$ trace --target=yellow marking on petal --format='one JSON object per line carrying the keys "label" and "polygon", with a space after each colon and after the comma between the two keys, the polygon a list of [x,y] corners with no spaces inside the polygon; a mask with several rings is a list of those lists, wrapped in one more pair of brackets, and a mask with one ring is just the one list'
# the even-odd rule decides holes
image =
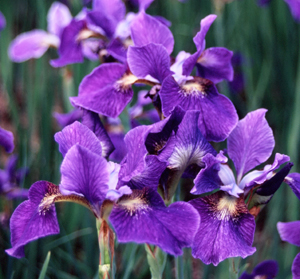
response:
{"label": "yellow marking on petal", "polygon": [[123,92],[129,89],[138,79],[137,77],[130,73],[131,74],[127,74],[123,75],[123,77],[116,81],[115,86],[115,90]]}
{"label": "yellow marking on petal", "polygon": [[117,82],[120,83],[124,86],[128,86],[126,87],[130,86],[135,83],[138,79],[137,77],[132,74],[127,74],[125,75]]}
{"label": "yellow marking on petal", "polygon": [[58,48],[60,44],[60,38],[55,35],[47,33],[49,34],[43,38],[40,43],[41,46],[44,47],[51,47]]}
{"label": "yellow marking on petal", "polygon": [[69,195],[62,195],[59,190],[58,186],[49,182],[47,184],[47,191],[45,194],[38,207],[38,210],[40,215],[45,215],[48,210],[57,202],[74,202],[82,205],[88,208],[89,209],[96,215],[96,214],[91,205],[84,197],[73,194]]}
{"label": "yellow marking on petal", "polygon": [[92,38],[99,38],[100,36],[101,35],[91,30],[87,29],[84,29],[80,31],[76,38],[76,41],[79,42],[86,39],[94,37]]}
{"label": "yellow marking on petal", "polygon": [[230,196],[223,196],[225,197],[221,198],[217,206],[217,210],[222,211],[226,211],[231,215],[233,215],[235,213],[236,209],[237,198]]}
{"label": "yellow marking on petal", "polygon": [[204,98],[205,95],[206,97],[205,88],[205,87],[198,83],[194,82],[190,83],[187,83],[180,87],[182,88],[180,92],[182,94],[186,97],[191,95],[196,97],[200,97]]}

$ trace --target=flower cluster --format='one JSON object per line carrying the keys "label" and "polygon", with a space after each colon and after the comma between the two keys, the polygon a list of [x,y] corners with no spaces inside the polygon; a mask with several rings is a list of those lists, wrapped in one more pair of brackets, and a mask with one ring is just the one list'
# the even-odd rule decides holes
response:
{"label": "flower cluster", "polygon": [[[200,29],[193,39],[196,49],[195,53],[180,52],[172,59],[174,40],[167,19],[147,15],[146,11],[152,0],[139,0],[139,13],[126,13],[125,4],[120,0],[94,0],[91,10],[83,9],[74,19],[64,4],[54,2],[48,13],[48,31],[35,30],[19,35],[10,45],[9,54],[12,60],[18,62],[40,57],[51,46],[58,49],[59,58],[49,61],[53,67],[61,67],[88,59],[100,59],[102,63],[83,79],[78,90],[78,96],[69,98],[75,110],[67,115],[54,115],[64,129],[54,135],[63,159],[60,170],[61,178],[59,186],[47,181],[39,181],[33,184],[29,191],[29,199],[18,206],[10,221],[12,248],[5,251],[10,255],[19,258],[24,256],[24,245],[41,237],[60,233],[55,208],[55,202],[72,201],[86,206],[102,224],[111,223],[119,242],[149,243],[157,246],[166,252],[176,256],[181,255],[183,247],[191,247],[193,257],[201,259],[204,263],[217,265],[226,258],[239,256],[244,258],[255,253],[256,248],[252,247],[255,229],[255,219],[261,208],[269,202],[283,181],[298,180],[292,174],[288,175],[293,165],[287,155],[276,153],[273,164],[266,164],[263,169],[253,170],[269,159],[272,154],[275,144],[273,133],[265,117],[267,109],[258,109],[249,113],[240,120],[233,104],[227,97],[219,93],[216,84],[224,80],[232,81],[234,75],[231,60],[234,52],[222,47],[206,48],[205,37],[217,16],[209,15],[200,21]],[[147,86],[151,89],[139,91],[136,104],[128,110],[132,129],[124,136],[118,117],[126,108],[134,96],[134,87]],[[193,180],[193,186],[190,192],[195,197],[187,201],[173,201],[182,177]],[[257,267],[252,275],[245,274],[240,278],[252,278],[256,276],[275,276],[277,272],[259,273],[261,268]],[[212,142],[219,142],[227,140],[227,150],[215,150]],[[149,125],[141,125],[140,118],[148,119]],[[152,110],[143,110],[152,103]]]}

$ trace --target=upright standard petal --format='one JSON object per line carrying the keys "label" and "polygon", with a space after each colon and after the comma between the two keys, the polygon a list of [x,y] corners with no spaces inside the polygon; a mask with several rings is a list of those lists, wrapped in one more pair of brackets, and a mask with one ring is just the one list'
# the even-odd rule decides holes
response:
{"label": "upright standard petal", "polygon": [[140,190],[133,190],[132,194],[121,198],[114,207],[110,216],[110,220],[116,232],[119,242],[126,242],[147,243],[156,245],[168,253],[175,255],[182,255],[182,247],[189,247],[199,226],[200,220],[199,215],[194,208],[187,203],[183,202],[176,202],[166,207],[162,199],[157,192],[148,188],[144,188]]}
{"label": "upright standard petal", "polygon": [[197,50],[199,50],[203,51],[205,47],[205,37],[211,25],[215,20],[217,17],[217,15],[211,14],[202,19],[200,23],[200,30],[193,39],[194,42],[196,46]]}
{"label": "upright standard petal", "polygon": [[0,145],[4,147],[6,151],[6,152],[11,153],[13,151],[14,147],[14,138],[12,132],[6,130],[0,127]]}
{"label": "upright standard petal", "polygon": [[29,191],[29,199],[18,206],[14,212],[10,220],[11,240],[12,248],[5,250],[10,255],[19,258],[24,257],[24,246],[28,243],[39,238],[54,234],[59,234],[59,227],[54,206],[51,202],[47,205],[47,196],[49,197],[54,196],[57,191],[58,187],[47,181],[38,181],[32,185]]}
{"label": "upright standard petal", "polygon": [[228,138],[228,151],[229,157],[233,160],[237,173],[237,178],[239,184],[243,175],[253,168],[267,160],[272,153],[275,143],[275,142],[272,130],[268,124],[267,120],[265,119],[266,109],[258,109],[258,110],[248,113],[244,119],[240,120],[238,124]]}
{"label": "upright standard petal", "polygon": [[75,145],[78,144],[85,147],[96,154],[101,155],[102,153],[102,147],[100,142],[96,136],[89,128],[82,124],[76,121],[72,124],[66,127],[60,132],[56,133],[54,137],[56,142],[59,144],[59,150],[64,157],[70,148]]}
{"label": "upright standard petal", "polygon": [[126,9],[125,5],[122,0],[93,0],[93,10],[96,11],[102,11],[103,13],[108,15],[112,17],[118,22],[122,20],[125,17]]}
{"label": "upright standard petal", "polygon": [[124,181],[125,183],[131,180],[131,178],[140,174],[144,170],[145,166],[145,158],[148,152],[145,145],[145,141],[148,134],[152,126],[138,126],[127,133],[124,139],[127,150],[126,160],[121,163],[121,168],[119,178],[120,181]]}
{"label": "upright standard petal", "polygon": [[152,16],[148,15],[142,11],[134,20],[131,25],[131,37],[134,43],[134,45],[139,47],[144,46],[150,43],[160,44],[165,47],[169,55],[172,53],[174,45],[174,39],[172,34],[168,27],[163,24]]}
{"label": "upright standard petal", "polygon": [[162,111],[165,116],[168,116],[173,108],[178,105],[182,107],[185,110],[196,110],[201,112],[198,123],[201,132],[208,141],[222,141],[227,138],[238,122],[238,115],[231,101],[226,97],[218,93],[218,92],[214,84],[209,80],[196,77],[192,80],[188,81],[183,85],[179,85],[171,75],[164,80],[159,94],[161,98],[162,107]]}
{"label": "upright standard petal", "polygon": [[138,47],[130,46],[128,50],[127,58],[129,67],[132,73],[139,78],[144,78],[150,75],[153,78],[157,79],[161,84],[165,78],[173,73],[170,69],[170,58],[164,46],[157,44],[151,43],[142,47]]}
{"label": "upright standard petal", "polygon": [[199,112],[195,111],[187,111],[184,116],[183,119],[179,125],[178,130],[175,136],[175,146],[174,150],[172,154],[168,160],[169,164],[168,168],[182,170],[187,169],[188,165],[195,164],[199,165],[200,167],[204,167],[203,157],[208,153],[216,155],[216,152],[203,136],[201,132],[198,127]]}
{"label": "upright standard petal", "polygon": [[[221,185],[224,185],[221,180],[218,174],[219,174],[221,163],[225,163],[227,162],[227,158],[222,154],[218,154],[217,156],[212,155],[211,153],[207,153],[203,158],[202,161],[204,162],[205,166],[205,167],[201,169],[194,181],[194,186],[192,190],[191,191],[192,194],[198,195],[215,190],[216,189],[220,188]],[[233,182],[235,183],[235,179]]]}
{"label": "upright standard petal", "polygon": [[92,11],[87,13],[87,19],[86,17],[87,23],[88,29],[89,29],[97,33],[104,35],[109,38],[113,38],[114,33],[117,26],[117,21],[108,14],[103,11],[105,10],[99,10],[95,11]]}
{"label": "upright standard petal", "polygon": [[213,263],[215,266],[225,259],[231,257],[236,257],[240,256],[244,258],[252,254],[257,250],[252,245],[254,236],[255,226],[254,218],[249,212],[242,198],[238,199],[234,197],[230,196],[220,190],[219,192],[202,198],[198,198],[191,201],[190,202],[198,212],[200,214],[201,224],[195,236],[192,247],[192,254],[195,258],[199,258],[206,264]]}
{"label": "upright standard petal", "polygon": [[143,10],[145,11],[151,4],[154,0],[138,0],[139,9],[140,11]]}
{"label": "upright standard petal", "polygon": [[175,135],[170,138],[159,155],[159,158],[164,158],[168,163],[168,169],[171,169],[166,181],[161,181],[164,188],[165,199],[170,200],[174,194],[180,179],[184,172],[188,167],[193,166],[197,169],[202,168],[205,166],[202,160],[204,156],[208,153],[216,155],[216,152],[203,136],[198,126],[199,111],[187,111],[178,127],[178,130]]}
{"label": "upright standard petal", "polygon": [[99,206],[104,200],[108,190],[109,174],[109,167],[106,161],[103,157],[92,152],[86,148],[77,144],[69,150],[64,159],[61,166],[61,178],[60,189],[61,193],[66,195],[73,194],[83,196],[95,207]]}
{"label": "upright standard petal", "polygon": [[124,65],[117,63],[106,63],[94,69],[91,74],[87,75],[82,81],[79,87],[79,96],[70,98],[71,102],[76,106],[82,107],[88,110],[111,117],[117,117],[123,110],[130,101],[133,95],[132,84],[138,80],[133,74],[126,73],[126,68]]}
{"label": "upright standard petal", "polygon": [[33,30],[28,32],[23,33],[16,37],[11,43],[8,50],[8,54],[11,60],[15,62],[23,62],[30,59],[35,58],[40,58],[47,50],[50,46],[59,47],[59,38],[55,35],[50,34],[42,30]]}
{"label": "upright standard petal", "polygon": [[213,23],[217,16],[212,14],[208,16],[201,20],[200,25],[200,30],[193,39],[194,42],[196,46],[197,50],[196,52],[186,59],[183,65],[183,74],[186,75],[190,75],[193,69],[196,64],[198,59],[205,48],[205,37],[212,23]]}
{"label": "upright standard petal", "polygon": [[57,36],[60,37],[63,29],[65,27],[71,22],[72,18],[72,16],[67,6],[59,2],[54,2],[51,6],[49,10],[47,15],[48,27],[48,32]]}
{"label": "upright standard petal", "polygon": [[61,42],[58,50],[59,54],[59,59],[51,60],[50,63],[53,67],[61,67],[65,66],[69,64],[78,63],[82,63],[84,60],[80,40],[78,40],[78,36],[79,32],[85,28],[85,23],[82,19],[78,21],[74,19],[63,29],[61,37]]}
{"label": "upright standard petal", "polygon": [[215,83],[218,83],[224,80],[232,81],[234,74],[233,68],[231,63],[231,59],[234,53],[225,48],[219,47],[215,47],[204,50],[200,56],[197,60],[197,75],[203,78],[208,79]]}
{"label": "upright standard petal", "polygon": [[82,124],[86,126],[96,135],[100,142],[102,149],[102,156],[106,158],[108,158],[111,153],[115,150],[115,148],[104,127],[100,119],[99,115],[93,112],[86,110],[82,109]]}

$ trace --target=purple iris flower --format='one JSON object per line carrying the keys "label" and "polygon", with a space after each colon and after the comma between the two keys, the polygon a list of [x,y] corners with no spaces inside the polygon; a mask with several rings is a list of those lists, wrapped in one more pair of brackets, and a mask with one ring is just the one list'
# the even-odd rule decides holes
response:
{"label": "purple iris flower", "polygon": [[10,156],[6,164],[5,169],[1,169],[0,172],[0,193],[6,196],[6,198],[10,199],[19,198],[26,199],[28,196],[28,190],[26,189],[22,189],[20,186],[21,184],[28,172],[28,168],[23,168],[17,169],[17,165],[18,157],[19,156],[13,155],[11,156]]}
{"label": "purple iris flower", "polygon": [[0,145],[4,147],[6,151],[6,152],[11,153],[13,151],[14,147],[14,138],[12,132],[6,130],[0,127]]}
{"label": "purple iris flower", "polygon": [[[174,39],[172,34],[168,27],[155,18],[149,15],[142,11],[139,14],[132,23],[130,27],[131,29],[131,37],[135,47],[141,47],[147,45],[151,43],[158,44],[164,46],[170,56],[172,52],[174,47]],[[147,30],[147,32],[144,31]]]}
{"label": "purple iris flower", "polygon": [[[288,223],[278,222],[277,224],[277,228],[279,233],[282,240],[290,243],[297,246],[300,246],[300,221],[296,221],[292,222],[286,222]],[[300,253],[298,253],[295,258],[292,265],[292,274],[294,279],[299,279],[300,277]]]}
{"label": "purple iris flower", "polygon": [[137,81],[137,78],[128,71],[125,65],[118,63],[105,63],[94,69],[91,74],[90,74],[83,79],[79,87],[78,97],[71,97],[70,99],[73,105],[85,108],[85,109],[90,110],[103,115],[115,118],[120,114],[132,98],[133,92],[131,85]]}
{"label": "purple iris flower", "polygon": [[278,264],[276,261],[272,260],[267,260],[260,263],[260,264],[256,266],[251,274],[247,274],[245,271],[239,278],[240,279],[253,279],[258,278],[271,279],[275,278],[278,272]]}
{"label": "purple iris flower", "polygon": [[82,115],[82,111],[80,109],[76,108],[71,111],[72,112],[66,113],[61,113],[55,112],[54,111],[53,116],[56,120],[62,129],[63,128],[67,126],[70,125],[74,122],[81,119]]}
{"label": "purple iris flower", "polygon": [[225,48],[221,47],[216,47],[205,49],[205,37],[211,25],[217,16],[215,15],[210,15],[201,20],[200,25],[201,26],[200,30],[193,39],[197,49],[197,51],[193,54],[184,62],[183,69],[183,74],[189,76],[195,66],[197,67],[197,75],[203,78],[206,78],[210,80],[215,83],[217,83],[225,79],[231,81],[233,78],[233,69],[231,64],[231,60],[233,53]]}
{"label": "purple iris flower", "polygon": [[291,13],[294,18],[297,22],[300,22],[300,4],[298,0],[284,0],[287,4],[289,7]]}
{"label": "purple iris flower", "polygon": [[[119,115],[132,98],[133,94],[132,85],[138,81],[138,78],[130,72],[127,66],[119,63],[107,63],[101,65],[92,71],[93,72],[84,78],[80,85],[78,97],[72,97],[71,102],[75,105],[113,118]],[[142,11],[133,21],[131,24],[131,37],[135,45],[139,47],[149,43],[156,43],[170,53],[172,52],[174,44],[173,36],[170,30],[156,19],[146,14]],[[171,71],[168,69],[161,74],[149,73],[141,78],[148,82],[154,84],[162,81]],[[154,48],[147,53],[152,57],[155,56]],[[167,60],[161,61],[166,63],[169,59],[167,54]],[[147,65],[151,64],[149,56]],[[143,30],[148,30],[147,34]],[[134,61],[135,65],[138,61]],[[139,72],[137,76],[141,76]],[[144,61],[140,60],[142,64]]]}
{"label": "purple iris flower", "polygon": [[5,28],[6,24],[6,21],[4,16],[1,12],[0,10],[0,31],[1,31]]}
{"label": "purple iris flower", "polygon": [[[195,185],[191,192],[194,194],[201,194],[216,189],[220,189],[227,192],[231,195],[237,197],[242,193],[248,193],[250,189],[256,185],[261,184],[273,176],[273,171],[277,169],[283,164],[289,161],[289,157],[285,155],[276,154],[273,165],[266,165],[263,170],[256,170],[249,172],[253,168],[267,160],[271,155],[275,145],[273,133],[265,118],[266,109],[259,109],[247,114],[246,117],[240,121],[228,138],[228,154],[235,166],[237,175],[237,180],[235,180],[232,170],[225,164],[228,159],[219,158],[213,159],[208,156],[203,159],[207,166],[201,170],[195,181]],[[216,172],[217,176],[211,176],[212,172]]]}
{"label": "purple iris flower", "polygon": [[230,90],[232,93],[239,94],[244,90],[245,86],[245,79],[244,74],[242,69],[242,65],[245,61],[243,60],[245,60],[242,54],[240,53],[234,53],[234,54],[232,58],[232,64],[234,68],[234,77],[232,81],[228,83],[229,85]]}
{"label": "purple iris flower", "polygon": [[[282,240],[290,243],[297,246],[300,246],[300,221],[295,221],[291,222],[286,222],[288,223],[278,222],[277,224],[277,228],[279,233]],[[285,182],[289,185],[299,200],[300,198],[300,174],[298,173],[291,173],[285,178]],[[300,252],[295,258],[292,265],[292,270],[293,278],[296,279],[300,278]]]}
{"label": "purple iris flower", "polygon": [[207,141],[198,127],[199,111],[188,111],[186,112],[179,107],[176,107],[170,116],[162,121],[156,123],[150,126],[151,130],[146,138],[145,144],[149,154],[155,154],[159,158],[168,162],[168,166],[160,181],[161,189],[164,194],[164,199],[170,201],[174,194],[178,183],[183,174],[185,176],[195,177],[195,173],[199,172],[200,169],[204,167],[203,159],[207,153],[214,157],[217,153]]}
{"label": "purple iris flower", "polygon": [[217,89],[213,83],[209,80],[198,77],[189,76],[184,74],[183,68],[186,62],[191,56],[189,53],[181,52],[178,55],[174,64],[170,66],[170,59],[165,45],[153,43],[139,47],[135,46],[129,47],[128,54],[128,64],[131,71],[134,75],[140,79],[147,79],[152,78],[153,81],[161,85],[159,92],[159,96],[161,101],[161,108],[164,116],[168,116],[174,107],[178,105],[187,110],[197,110],[201,111],[199,118],[198,124],[201,131],[208,141],[222,141],[227,138],[230,133],[237,124],[238,118],[235,108],[228,98],[218,93]]}
{"label": "purple iris flower", "polygon": [[252,246],[255,228],[255,224],[254,217],[250,213],[244,199],[250,194],[249,207],[256,216],[254,211],[262,204],[266,204],[272,197],[290,171],[293,163],[289,163],[276,174],[273,171],[277,169],[284,163],[290,160],[287,155],[276,154],[274,164],[265,166],[263,170],[259,171],[249,171],[258,165],[266,161],[272,153],[275,143],[272,131],[265,118],[266,109],[259,109],[248,114],[246,117],[240,121],[228,138],[228,154],[235,166],[237,175],[237,180],[235,180],[232,170],[226,165],[227,159],[222,153],[215,157],[208,153],[203,159],[204,168],[202,168],[194,181],[195,185],[191,192],[193,194],[201,194],[218,189],[223,190],[214,194],[192,200],[190,202],[198,211],[201,217],[201,226],[196,234],[192,248],[192,253],[194,257],[199,258],[206,264],[212,263],[216,265],[221,261],[229,257],[233,257],[240,256],[244,258],[254,253],[257,250]]}
{"label": "purple iris flower", "polygon": [[271,1],[272,0],[258,0],[257,3],[258,5],[263,7],[268,5]]}
{"label": "purple iris flower", "polygon": [[46,52],[49,47],[53,47],[58,48],[60,44],[60,40],[63,30],[71,21],[72,17],[68,8],[63,4],[58,2],[54,2],[51,6],[48,12],[47,18],[48,22],[48,32],[38,29],[23,33],[16,37],[11,43],[8,51],[10,59],[15,62],[22,62],[28,60],[32,58],[39,58]]}
{"label": "purple iris flower", "polygon": [[59,186],[43,181],[37,182],[29,189],[29,200],[21,204],[14,213],[11,219],[11,225],[12,248],[5,251],[15,257],[24,257],[24,245],[40,237],[58,233],[59,229],[55,211],[54,203],[62,201],[74,201],[82,204],[89,208],[97,218],[107,218],[105,200],[110,200],[113,207],[109,218],[114,228],[120,242],[134,241],[138,243],[148,243],[157,245],[169,253],[176,255],[182,254],[182,248],[191,245],[194,236],[199,224],[199,216],[195,209],[188,203],[178,202],[166,207],[162,199],[156,191],[160,175],[165,168],[167,163],[159,160],[155,155],[147,155],[147,148],[142,144],[152,127],[140,126],[128,133],[125,139],[128,152],[121,166],[107,161],[102,157],[102,147],[100,141],[91,130],[79,122],[75,122],[56,135],[56,140],[59,144],[59,148],[64,157],[61,167],[61,182]]}

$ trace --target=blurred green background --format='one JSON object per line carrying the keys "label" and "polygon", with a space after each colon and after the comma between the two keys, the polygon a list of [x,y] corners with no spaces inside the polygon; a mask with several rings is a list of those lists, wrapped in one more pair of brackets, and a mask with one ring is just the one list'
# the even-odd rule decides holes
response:
{"label": "blurred green background", "polygon": [[[276,152],[288,154],[294,163],[293,172],[299,171],[300,89],[300,25],[294,21],[287,6],[283,0],[272,0],[269,6],[262,8],[257,5],[255,0],[236,0],[226,4],[219,0],[188,0],[185,4],[174,0],[155,0],[147,12],[150,14],[163,16],[172,22],[171,29],[175,38],[174,57],[181,49],[193,53],[195,49],[192,38],[199,29],[200,20],[210,13],[217,13],[218,17],[208,33],[206,39],[206,47],[223,46],[242,56],[242,63],[237,69],[243,76],[246,85],[238,93],[233,91],[225,81],[218,85],[220,93],[227,95],[234,103],[241,119],[247,112],[263,107],[268,109],[267,119],[275,134],[276,146],[271,162]],[[69,111],[68,96],[77,94],[79,82],[99,63],[87,61],[82,64],[71,65],[64,69],[54,69],[48,64],[49,59],[57,57],[56,51],[50,50],[42,58],[18,64],[12,63],[7,56],[9,42],[20,33],[34,29],[47,29],[46,14],[53,1],[47,0],[0,0],[0,9],[7,19],[7,25],[0,36],[0,126],[14,132],[16,147],[14,153],[19,155],[19,166],[29,167],[30,171],[24,182],[23,188],[29,188],[31,184],[38,180],[47,180],[58,184],[60,179],[59,169],[62,159],[53,137],[54,133],[60,129],[51,115],[53,111],[65,112]],[[80,205],[68,204],[56,204],[61,234],[33,242],[25,247],[26,258],[18,260],[6,255],[4,250],[10,248],[9,229],[5,226],[0,227],[0,278],[37,278],[47,254],[51,249],[51,257],[46,278],[97,278],[99,255],[94,216]],[[281,242],[276,227],[277,221],[291,221],[300,219],[299,208],[300,203],[287,185],[283,185],[257,219],[257,227],[254,242],[257,251],[253,256],[239,262],[241,269],[248,267],[251,271],[255,265],[264,259],[276,259],[280,266],[279,278],[291,278],[290,268],[294,257],[299,249],[287,243]],[[230,260],[226,260],[217,267],[203,265],[201,261],[190,256],[190,250],[186,249],[183,256],[177,259],[168,255],[163,278],[211,278],[230,278],[229,271]],[[116,261],[117,271],[116,278],[150,278],[144,245],[126,244],[116,244]],[[0,211],[11,211],[22,201],[8,202],[1,198],[0,203]],[[80,11],[82,4],[79,0],[67,2],[74,16]],[[1,167],[3,167],[8,155],[1,149]]]}

